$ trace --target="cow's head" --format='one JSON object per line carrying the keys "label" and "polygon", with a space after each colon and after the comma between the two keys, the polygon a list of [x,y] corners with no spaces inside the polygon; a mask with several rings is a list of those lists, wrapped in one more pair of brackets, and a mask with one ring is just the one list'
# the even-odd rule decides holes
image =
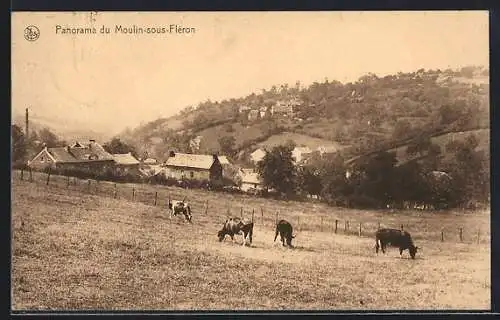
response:
{"label": "cow's head", "polygon": [[221,229],[223,230],[218,231],[217,235],[219,239],[219,242],[221,242],[224,238],[226,234],[225,229]]}
{"label": "cow's head", "polygon": [[412,245],[409,248],[409,252],[412,259],[415,259],[415,256],[419,247]]}

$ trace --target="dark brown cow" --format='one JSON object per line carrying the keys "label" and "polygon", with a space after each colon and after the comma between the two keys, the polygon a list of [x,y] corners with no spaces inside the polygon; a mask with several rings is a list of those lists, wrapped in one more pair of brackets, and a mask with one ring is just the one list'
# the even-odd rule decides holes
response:
{"label": "dark brown cow", "polygon": [[293,228],[291,224],[287,221],[285,220],[281,220],[276,224],[276,229],[274,241],[275,241],[279,233],[283,246],[285,246],[285,240],[287,246],[292,247],[291,243],[293,238],[295,238],[295,235],[293,235]]}
{"label": "dark brown cow", "polygon": [[407,249],[412,259],[416,259],[415,258],[416,253],[419,248],[415,246],[412,239],[410,234],[404,230],[392,229],[384,228],[386,229],[379,229],[376,233],[376,251],[377,255],[380,247],[384,253],[387,246],[398,247],[400,252],[400,257],[402,257],[403,251]]}
{"label": "dark brown cow", "polygon": [[230,218],[225,221],[221,230],[217,234],[219,241],[223,241],[226,235],[230,236],[234,243],[234,235],[243,233],[243,244],[241,245],[246,245],[247,239],[251,245],[252,241],[253,233],[253,228],[254,224],[251,220],[247,219],[234,218]]}

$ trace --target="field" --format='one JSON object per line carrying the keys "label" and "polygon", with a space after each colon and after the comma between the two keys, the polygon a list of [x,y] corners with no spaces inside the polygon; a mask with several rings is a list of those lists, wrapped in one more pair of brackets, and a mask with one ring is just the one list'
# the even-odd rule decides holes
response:
{"label": "field", "polygon": [[[310,309],[344,310],[351,309],[490,309],[490,273],[489,212],[404,213],[352,210],[327,207],[319,204],[274,201],[244,196],[213,193],[206,191],[151,186],[117,185],[101,182],[95,185],[62,177],[52,177],[47,187],[43,174],[35,174],[34,182],[20,181],[18,172],[14,172],[12,182],[12,310],[97,309],[186,310],[209,309],[225,310],[248,309],[270,309],[287,310]],[[373,233],[378,225],[397,227],[401,224],[414,236],[417,245],[423,248],[415,260],[408,259],[406,251],[402,260],[395,248],[384,254],[375,255]],[[216,234],[229,211],[234,215],[255,216],[254,242],[251,247],[241,247],[241,236],[237,236],[234,244],[228,239],[219,244]],[[273,241],[276,213],[297,225],[295,249],[288,249]],[[176,217],[170,220],[165,209],[167,195],[177,199],[185,195],[193,208],[193,224],[188,224]],[[463,243],[458,240],[457,227],[464,230]],[[442,229],[447,230],[444,243],[440,239]],[[333,224],[336,219],[339,224],[338,232],[334,233]],[[350,221],[350,229],[345,230],[345,221]],[[363,228],[359,236],[358,222]],[[158,195],[154,206],[155,191]]]}

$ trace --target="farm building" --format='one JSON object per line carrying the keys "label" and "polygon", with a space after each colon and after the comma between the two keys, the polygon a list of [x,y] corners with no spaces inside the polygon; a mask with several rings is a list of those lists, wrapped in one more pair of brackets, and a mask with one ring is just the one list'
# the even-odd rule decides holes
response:
{"label": "farm building", "polygon": [[152,158],[147,158],[142,161],[142,164],[147,165],[155,165],[159,162],[156,159]]}
{"label": "farm building", "polygon": [[250,121],[257,120],[259,117],[259,110],[257,110],[253,109],[255,110],[250,110],[248,114],[248,120]]}
{"label": "farm building", "polygon": [[166,168],[166,176],[177,179],[199,180],[220,181],[222,180],[222,166],[217,155],[211,155],[189,154],[171,152],[169,157],[164,164]]}
{"label": "farm building", "polygon": [[32,160],[28,162],[28,166],[34,169],[42,170],[47,168],[65,170],[79,170],[97,173],[102,172],[108,169],[113,169],[115,162],[113,156],[104,150],[104,148],[94,140],[90,140],[88,144],[83,144],[76,141],[72,146],[48,148],[46,147],[37,154]]}
{"label": "farm building", "polygon": [[116,172],[123,173],[137,173],[139,169],[140,162],[129,152],[130,153],[122,154],[113,154],[113,156],[115,163],[115,168]]}
{"label": "farm building", "polygon": [[318,147],[317,150],[321,155],[328,154],[336,153],[338,150],[339,149],[335,146],[326,146],[322,145]]}
{"label": "farm building", "polygon": [[262,184],[259,177],[259,174],[252,169],[240,169],[241,183],[240,189],[245,192],[249,191],[251,189],[261,190],[263,189]]}

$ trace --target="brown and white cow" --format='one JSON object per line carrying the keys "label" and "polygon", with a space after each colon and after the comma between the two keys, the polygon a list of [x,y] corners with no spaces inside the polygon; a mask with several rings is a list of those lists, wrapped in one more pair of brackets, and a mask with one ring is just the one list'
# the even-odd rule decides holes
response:
{"label": "brown and white cow", "polygon": [[169,199],[168,208],[169,206],[170,214],[170,219],[178,214],[183,214],[187,222],[192,222],[192,216],[190,207],[188,203],[184,201],[172,200]]}
{"label": "brown and white cow", "polygon": [[242,246],[246,245],[248,239],[250,245],[252,243],[253,231],[254,223],[250,220],[246,218],[242,219],[238,218],[230,218],[225,221],[221,230],[217,234],[220,242],[223,241],[226,235],[230,236],[234,243],[234,235],[243,233],[243,241]]}

